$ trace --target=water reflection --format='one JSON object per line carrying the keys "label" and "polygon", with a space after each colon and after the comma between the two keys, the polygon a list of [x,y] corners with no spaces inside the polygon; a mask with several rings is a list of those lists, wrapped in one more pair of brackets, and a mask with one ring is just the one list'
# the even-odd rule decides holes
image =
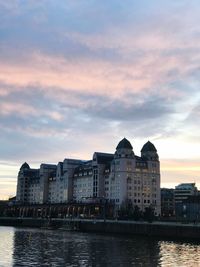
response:
{"label": "water reflection", "polygon": [[3,266],[12,266],[12,258],[13,246],[13,242],[14,228],[10,227],[0,227],[0,267]]}
{"label": "water reflection", "polygon": [[31,261],[33,266],[149,266],[149,262],[151,262],[153,266],[158,266],[158,261],[159,249],[157,242],[146,239],[131,239],[119,237],[107,236],[92,234],[75,233],[69,232],[27,230],[16,230],[14,236],[14,266],[27,266]]}
{"label": "water reflection", "polygon": [[159,241],[160,249],[160,260],[162,264],[162,266],[166,266],[181,267],[179,266],[195,267],[200,266],[200,244],[185,243],[163,242]]}
{"label": "water reflection", "polygon": [[[62,231],[56,231],[33,229],[27,229],[0,227],[0,237],[4,236],[4,239],[7,240],[8,245],[7,249],[2,243],[2,238],[0,239],[1,243],[0,250],[0,266],[3,267],[13,266],[17,267],[26,266],[72,266],[105,266],[152,266],[200,266],[200,245],[198,244],[152,240],[148,238],[140,237],[133,237],[109,236],[102,235]],[[2,262],[2,257],[7,252],[9,256]]]}

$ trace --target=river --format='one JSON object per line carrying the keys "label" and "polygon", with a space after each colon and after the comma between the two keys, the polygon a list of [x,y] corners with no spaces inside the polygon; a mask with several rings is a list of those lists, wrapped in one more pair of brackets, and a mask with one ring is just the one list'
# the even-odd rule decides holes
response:
{"label": "river", "polygon": [[4,227],[0,227],[0,267],[10,267],[47,266],[57,267],[68,266],[72,267],[79,266],[111,267],[126,266],[145,266],[152,267],[156,266],[183,267],[195,267],[200,266],[200,242],[196,243],[179,241],[168,241],[152,239],[139,236],[135,237],[107,235],[84,233],[56,230],[50,230],[26,228]]}

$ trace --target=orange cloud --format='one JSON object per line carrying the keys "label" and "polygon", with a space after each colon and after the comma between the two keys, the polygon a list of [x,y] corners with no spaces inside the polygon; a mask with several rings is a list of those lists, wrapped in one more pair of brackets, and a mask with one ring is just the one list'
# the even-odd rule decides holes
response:
{"label": "orange cloud", "polygon": [[200,159],[199,161],[195,160],[177,160],[173,159],[175,160],[162,160],[162,170],[165,171],[199,171],[200,173]]}

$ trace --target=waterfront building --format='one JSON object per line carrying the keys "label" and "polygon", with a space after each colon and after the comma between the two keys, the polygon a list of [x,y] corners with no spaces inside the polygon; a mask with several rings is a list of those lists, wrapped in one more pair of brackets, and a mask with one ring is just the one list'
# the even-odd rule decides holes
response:
{"label": "waterfront building", "polygon": [[198,190],[196,186],[195,187],[195,183],[183,183],[179,184],[179,185],[175,187],[174,194],[175,204],[180,203],[182,203],[182,201],[187,199],[189,196],[193,196],[198,194]]}
{"label": "waterfront building", "polygon": [[159,158],[155,146],[149,141],[141,148],[141,156],[136,156],[133,150],[131,143],[125,138],[118,143],[114,154],[107,153],[95,152],[92,159],[88,161],[84,160],[66,159],[56,165],[50,164],[41,164],[39,169],[31,169],[27,163],[24,163],[19,170],[17,188],[17,194],[16,199],[18,204],[48,204],[78,202],[88,202],[96,200],[106,201],[115,204],[117,210],[126,200],[131,201],[133,205],[137,206],[143,211],[148,207],[152,207],[157,215],[160,215],[161,210],[160,189],[160,167]]}
{"label": "waterfront building", "polygon": [[[175,205],[175,211],[176,217],[185,218],[187,217],[186,212],[186,207],[185,203],[187,203],[188,198],[199,195],[198,194],[198,190],[194,183],[182,183],[175,187],[174,193]],[[190,203],[189,205],[191,205]]]}
{"label": "waterfront building", "polygon": [[170,217],[175,215],[175,208],[174,193],[174,189],[162,188],[161,189],[161,215],[164,217]]}
{"label": "waterfront building", "polygon": [[108,197],[105,192],[105,186],[106,172],[107,166],[110,166],[112,159],[113,161],[114,156],[113,154],[96,152],[93,155],[93,159],[90,161],[82,162],[76,169],[75,167],[73,178],[73,200],[78,201],[89,201],[89,199],[93,198],[97,198],[108,199]]}
{"label": "waterfront building", "polygon": [[6,215],[4,214],[6,209],[6,208],[8,204],[8,201],[6,200],[0,200],[0,217]]}
{"label": "waterfront building", "polygon": [[46,200],[48,192],[48,180],[56,169],[56,165],[48,164],[41,164],[39,169],[31,169],[29,165],[25,162],[21,167],[19,171],[18,177],[17,188],[16,201],[22,203],[28,203],[32,204],[39,203],[41,204],[46,202]]}
{"label": "waterfront building", "polygon": [[195,222],[199,222],[200,220],[200,195],[193,195],[189,196],[180,203],[177,203],[176,206],[176,217],[181,220],[191,221]]}
{"label": "waterfront building", "polygon": [[160,167],[159,160],[156,148],[152,143],[148,141],[143,147],[141,151],[141,157],[135,155],[131,143],[125,138],[120,141],[116,148],[115,155],[110,167],[108,198],[114,201],[116,205],[120,206],[124,201],[129,200],[136,206],[136,205],[143,211],[150,206],[154,209],[156,214],[160,214]]}

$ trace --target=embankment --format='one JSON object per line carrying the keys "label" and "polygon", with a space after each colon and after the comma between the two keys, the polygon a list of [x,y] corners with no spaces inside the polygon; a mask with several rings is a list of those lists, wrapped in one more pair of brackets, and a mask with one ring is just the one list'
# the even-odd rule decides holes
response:
{"label": "embankment", "polygon": [[124,221],[104,220],[73,219],[53,219],[31,218],[0,218],[0,225],[3,226],[33,227],[52,228],[60,228],[69,230],[73,230],[75,229],[79,231],[88,232],[111,233],[117,234],[140,235],[150,236],[154,237],[175,238],[185,238],[200,239],[200,224],[185,224],[174,222],[154,222],[150,223],[146,222]]}

